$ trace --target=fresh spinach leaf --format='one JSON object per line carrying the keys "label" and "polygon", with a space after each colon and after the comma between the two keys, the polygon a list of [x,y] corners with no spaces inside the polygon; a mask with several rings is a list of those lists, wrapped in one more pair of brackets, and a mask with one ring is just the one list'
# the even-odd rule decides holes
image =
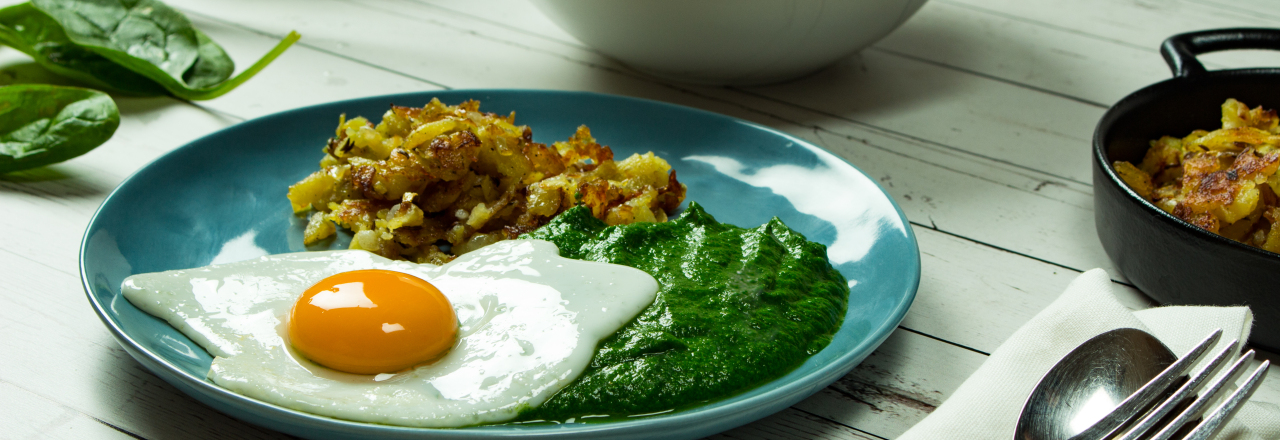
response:
{"label": "fresh spinach leaf", "polygon": [[218,45],[193,27],[181,13],[157,0],[32,0],[31,4],[60,24],[71,42],[151,79],[175,96],[192,100],[212,99],[228,92],[252,77],[301,37],[293,31],[262,58],[236,77],[227,79],[234,70],[233,62]]}
{"label": "fresh spinach leaf", "polygon": [[185,16],[160,2],[153,0],[32,0],[31,4],[57,21],[72,41],[130,68],[123,58],[133,62],[141,61],[154,66],[171,78],[181,78],[196,61],[198,45],[195,30]]}
{"label": "fresh spinach leaf", "polygon": [[60,162],[83,154],[107,141],[114,133],[120,122],[119,109],[107,94],[94,90],[80,88],[44,85],[13,85],[0,87],[0,174]]}
{"label": "fresh spinach leaf", "polygon": [[184,73],[182,77],[184,82],[190,87],[196,89],[215,87],[231,76],[235,69],[234,63],[218,44],[201,32],[196,30],[198,56],[193,66]]}
{"label": "fresh spinach leaf", "polygon": [[[71,40],[89,49],[105,49],[155,66],[170,77],[179,78],[196,62],[197,51],[196,30],[181,13],[155,0],[34,0],[30,3],[58,22]],[[102,56],[129,67],[107,52],[101,52]]]}
{"label": "fresh spinach leaf", "polygon": [[0,9],[0,43],[14,48],[32,57],[36,63],[56,74],[73,79],[98,89],[134,95],[148,96],[166,94],[166,90],[154,81],[117,64],[70,41],[58,23],[28,3],[24,3]]}
{"label": "fresh spinach leaf", "polygon": [[0,10],[0,41],[32,56],[41,65],[57,73],[105,90],[144,95],[167,93],[180,98],[192,100],[212,99],[228,92],[254,76],[301,37],[293,31],[262,58],[235,77],[230,77],[235,69],[234,63],[221,47],[197,29],[179,12],[156,0],[34,0],[30,3],[13,6]]}

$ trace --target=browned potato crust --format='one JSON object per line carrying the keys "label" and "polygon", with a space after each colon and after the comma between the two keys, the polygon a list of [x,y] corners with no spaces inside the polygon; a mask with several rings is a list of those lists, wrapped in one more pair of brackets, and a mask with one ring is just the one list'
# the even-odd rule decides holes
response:
{"label": "browned potato crust", "polygon": [[1280,252],[1280,198],[1276,198],[1280,190],[1280,149],[1280,121],[1275,110],[1253,108],[1229,98],[1222,106],[1222,128],[1212,131],[1196,130],[1184,138],[1164,137],[1153,141],[1140,166],[1118,160],[1114,165],[1116,172],[1129,187],[1165,211],[1204,229],[1246,244],[1275,252]]}
{"label": "browned potato crust", "polygon": [[612,149],[597,143],[585,125],[567,140],[549,145],[533,142],[530,127],[514,125],[514,114],[504,116],[480,112],[478,100],[449,107],[434,99],[422,108],[393,106],[376,126],[361,116],[350,120],[341,117],[335,135],[325,146],[321,169],[288,188],[288,197],[296,214],[312,211],[303,238],[308,245],[335,234],[335,224],[354,232],[351,248],[368,250],[387,257],[440,264],[468,251],[536,229],[564,210],[581,203],[590,207],[595,216],[612,225],[644,221],[664,221],[684,199],[685,188],[667,162],[649,152],[614,162]]}

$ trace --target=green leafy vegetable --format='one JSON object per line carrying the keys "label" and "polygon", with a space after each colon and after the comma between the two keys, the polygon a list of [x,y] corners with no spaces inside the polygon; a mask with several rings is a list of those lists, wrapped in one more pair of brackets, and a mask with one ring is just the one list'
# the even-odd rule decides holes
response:
{"label": "green leafy vegetable", "polygon": [[99,89],[136,95],[163,95],[167,91],[154,81],[117,64],[93,52],[72,43],[58,23],[28,3],[0,9],[0,43],[14,48],[32,57],[36,63],[56,74],[76,80]]}
{"label": "green leafy vegetable", "polygon": [[41,65],[55,72],[108,90],[147,95],[166,92],[180,98],[198,100],[215,98],[235,88],[255,75],[301,37],[293,31],[260,60],[232,79],[235,65],[222,48],[197,29],[179,12],[156,0],[34,0],[30,3],[17,5],[0,10],[0,41],[32,56]]}
{"label": "green leafy vegetable", "polygon": [[[140,60],[156,66],[168,75],[180,79],[196,61],[199,44],[193,27],[181,13],[157,1],[137,0],[84,0],[76,1],[54,0],[32,0],[31,4],[57,21],[71,40],[80,45],[90,48],[106,49],[124,54],[131,61]],[[128,65],[110,53],[98,52],[123,65]]]}
{"label": "green leafy vegetable", "polygon": [[589,208],[580,205],[563,212],[546,225],[521,237],[555,242],[562,257],[630,266],[651,274],[660,284],[656,299],[632,321],[598,344],[596,353],[580,377],[538,407],[524,409],[518,419],[558,421],[603,416],[625,421],[630,416],[674,410],[726,398],[782,376],[827,346],[843,321],[849,300],[849,282],[827,261],[825,245],[811,242],[776,218],[751,230],[719,222],[692,201],[681,216],[666,222],[609,226],[593,216]]}
{"label": "green leafy vegetable", "polygon": [[[249,68],[232,78],[236,66],[223,49],[206,35],[193,27],[184,15],[157,0],[36,0],[0,9],[0,42],[28,54],[40,65],[53,72],[104,90],[140,95],[170,94],[188,100],[212,99],[230,91],[257,74],[301,37],[294,31]],[[108,95],[94,90],[44,85],[0,86],[0,174],[62,161],[86,153],[109,139],[120,123],[119,110]]]}
{"label": "green leafy vegetable", "polygon": [[13,85],[0,88],[0,174],[60,162],[83,154],[102,144],[112,136],[121,121],[116,105],[106,93],[88,89],[45,85]]}

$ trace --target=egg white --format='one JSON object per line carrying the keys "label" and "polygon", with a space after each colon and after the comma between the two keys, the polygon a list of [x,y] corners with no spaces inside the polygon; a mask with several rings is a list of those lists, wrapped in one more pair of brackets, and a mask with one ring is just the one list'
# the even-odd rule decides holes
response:
{"label": "egg white", "polygon": [[[419,427],[456,427],[510,420],[523,408],[537,406],[582,374],[600,340],[609,337],[654,300],[658,286],[652,276],[631,267],[561,258],[554,244],[539,240],[503,241],[469,253],[441,267],[389,260],[365,251],[327,251],[274,255],[252,260],[193,269],[134,275],[123,282],[122,293],[133,305],[168,322],[216,357],[207,376],[213,383],[249,397],[309,413],[356,421]],[[359,269],[387,269],[415,275],[436,285],[452,303],[459,320],[459,341],[437,362],[401,371],[375,375],[348,374],[319,366],[298,355],[287,343],[287,313],[303,290],[329,275]]]}

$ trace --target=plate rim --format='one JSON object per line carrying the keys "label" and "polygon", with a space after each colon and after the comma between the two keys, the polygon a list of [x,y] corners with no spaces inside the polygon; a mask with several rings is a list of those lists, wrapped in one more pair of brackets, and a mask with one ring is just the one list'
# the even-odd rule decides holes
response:
{"label": "plate rim", "polygon": [[[270,113],[244,120],[189,141],[157,157],[130,173],[104,198],[87,223],[78,252],[78,269],[82,286],[94,312],[128,353],[152,374],[169,383],[201,404],[220,412],[228,412],[205,401],[202,396],[245,403],[252,407],[265,407],[284,413],[290,420],[266,416],[267,424],[261,423],[257,414],[236,409],[231,417],[254,425],[295,435],[307,435],[266,425],[271,422],[286,423],[309,431],[317,423],[355,430],[376,429],[379,434],[404,438],[465,439],[496,437],[588,437],[601,434],[632,435],[657,428],[664,429],[664,436],[704,436],[750,423],[782,410],[828,386],[858,365],[887,339],[906,316],[918,292],[922,269],[918,242],[909,219],[883,186],[864,171],[843,158],[806,140],[765,125],[712,111],[657,100],[596,92],[534,89],[486,88],[433,90],[376,95],[323,102]],[[889,319],[868,329],[868,336],[812,373],[779,386],[765,393],[740,400],[726,402],[739,394],[711,403],[709,407],[696,407],[672,413],[628,421],[593,424],[553,425],[549,428],[498,430],[488,427],[510,427],[514,425],[484,425],[456,428],[420,428],[350,421],[308,413],[243,396],[194,376],[140,344],[107,315],[105,305],[98,301],[86,269],[86,256],[92,232],[98,228],[104,210],[129,182],[145,171],[172,156],[248,123],[268,118],[283,118],[319,107],[352,104],[371,100],[431,96],[440,94],[540,94],[629,101],[633,103],[660,107],[665,111],[692,112],[703,116],[728,120],[788,140],[818,156],[841,163],[853,169],[875,187],[896,213],[911,252],[908,288],[893,306]],[[710,417],[717,426],[712,429],[696,426]],[[787,405],[770,410],[769,401],[789,401]],[[169,374],[156,373],[157,366]],[[343,432],[348,436],[360,432]]]}

